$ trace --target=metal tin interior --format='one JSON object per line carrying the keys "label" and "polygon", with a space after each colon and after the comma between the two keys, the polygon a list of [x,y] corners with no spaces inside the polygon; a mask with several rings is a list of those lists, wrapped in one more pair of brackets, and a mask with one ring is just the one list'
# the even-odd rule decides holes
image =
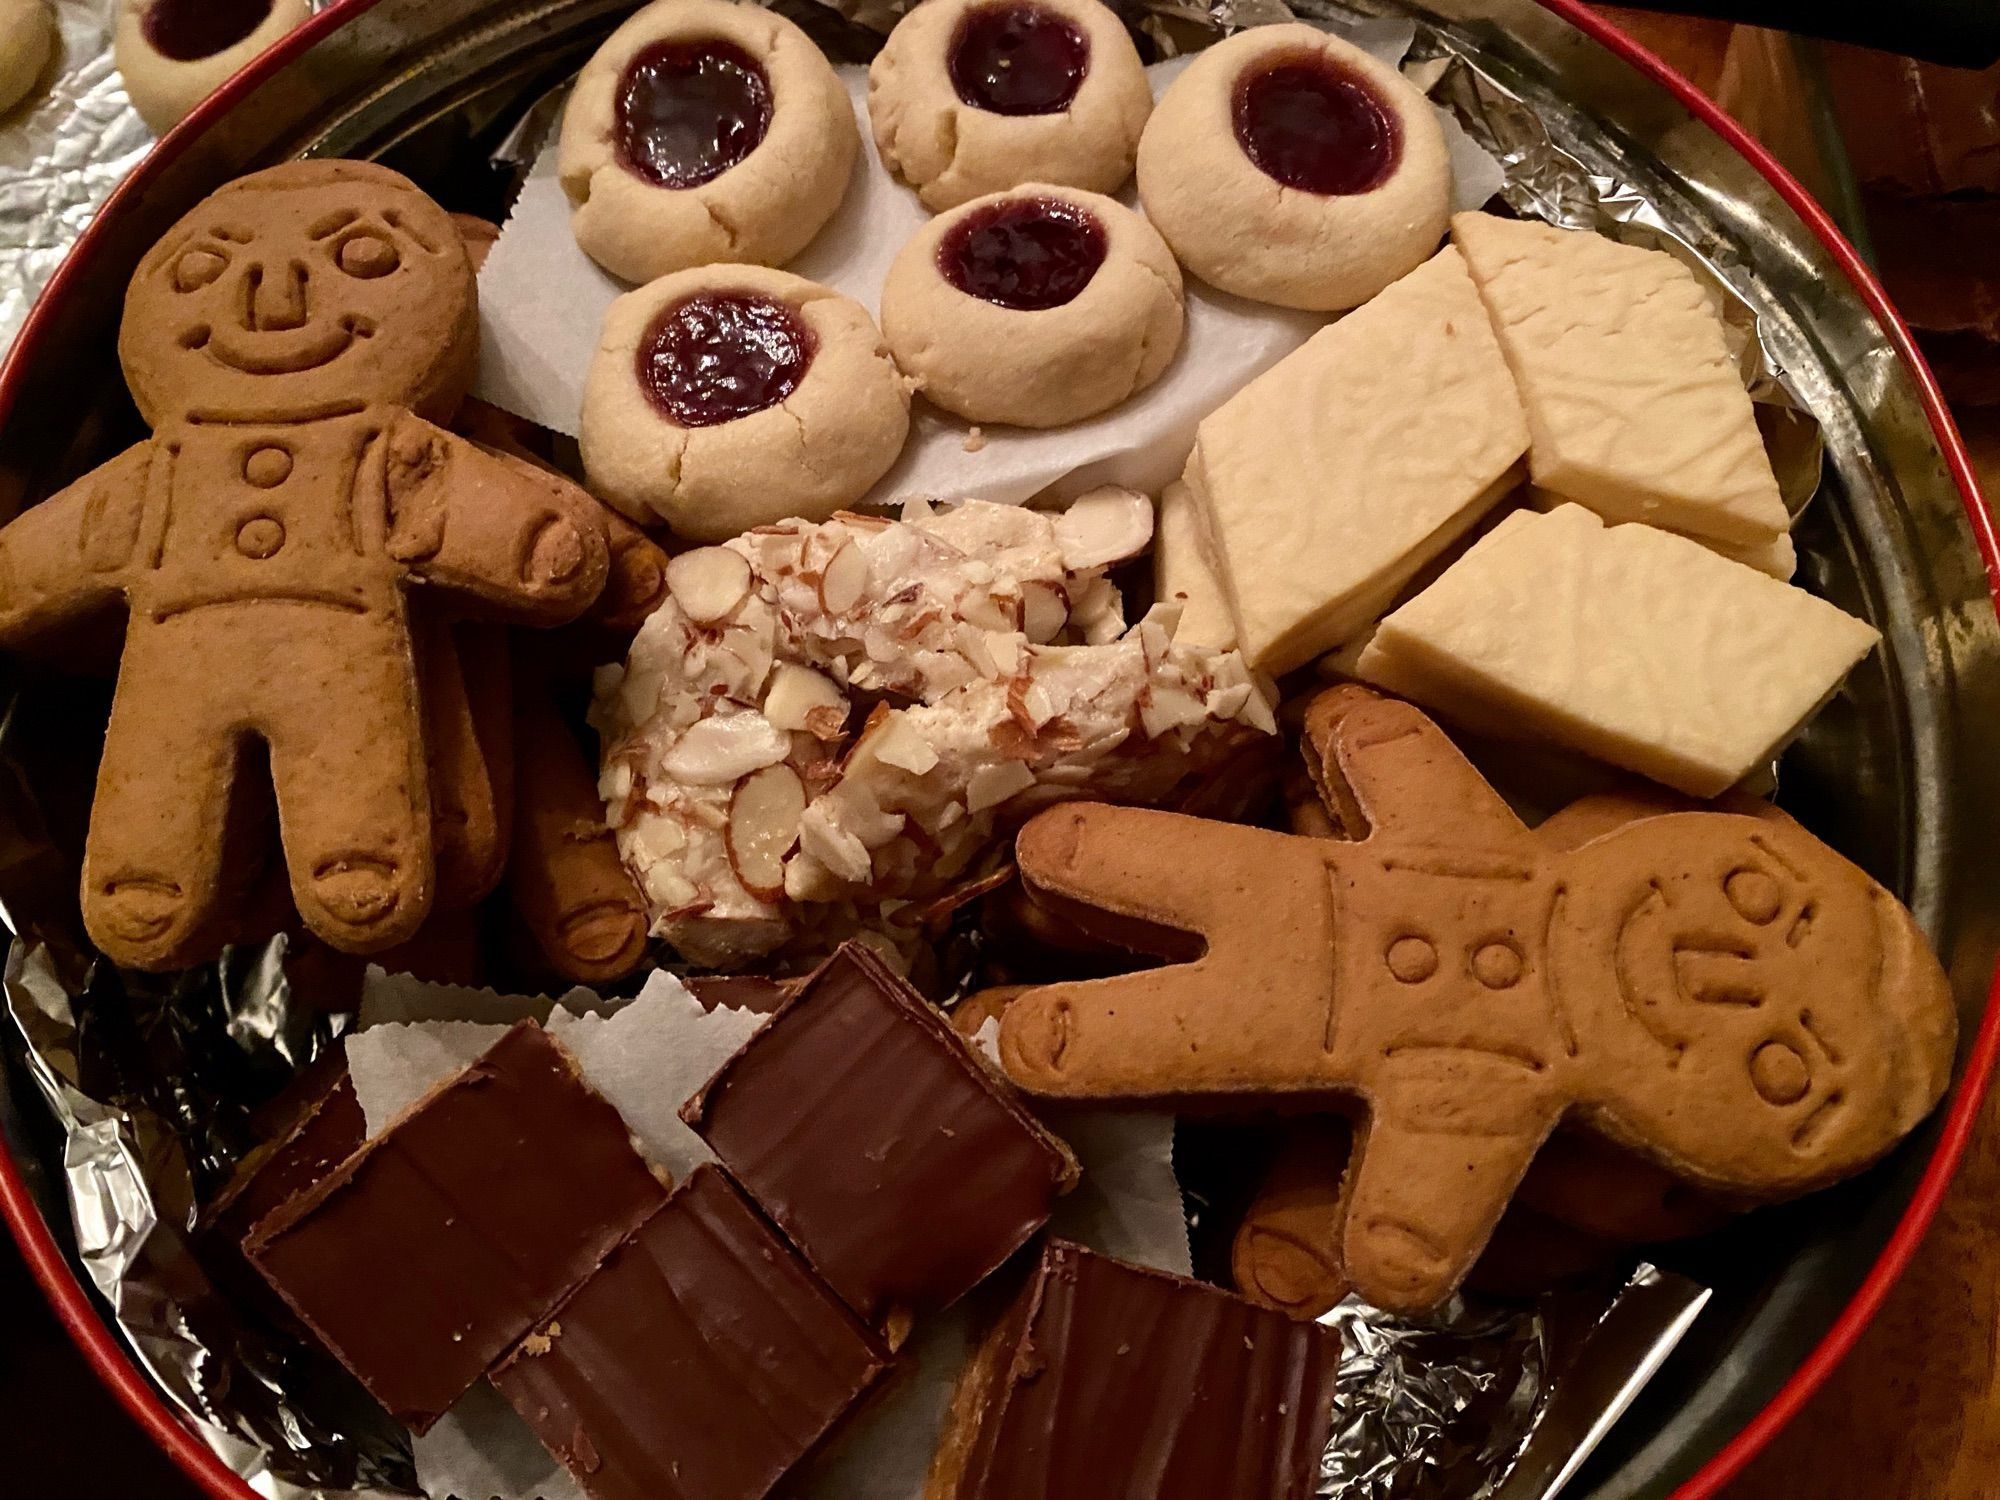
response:
{"label": "metal tin interior", "polygon": [[[1707,243],[1730,245],[1747,265],[1766,336],[1798,377],[1828,439],[1828,479],[1799,533],[1811,586],[1881,626],[1886,644],[1784,762],[1785,805],[1908,900],[1948,960],[1971,1032],[1990,975],[2000,927],[1978,860],[2000,830],[1999,769],[1978,753],[1979,730],[2000,707],[2000,632],[1978,550],[1914,377],[1849,287],[1839,265],[1765,178],[1659,85],[1529,0],[1445,0],[1428,7],[1383,2],[1355,8],[1411,13],[1449,26],[1544,114],[1562,120],[1571,152],[1643,183]],[[13,405],[0,414],[0,515],[99,462],[134,424],[111,350],[116,317],[131,268],[159,232],[223,178],[303,153],[382,157],[426,184],[451,208],[497,216],[508,184],[482,166],[528,102],[571,73],[630,6],[628,0],[378,0],[284,69],[269,74],[179,154],[164,153],[143,194],[118,201],[13,352]],[[1687,1254],[1684,1267],[1718,1286],[1719,1297],[1571,1491],[1601,1499],[1669,1493],[1764,1404],[1847,1303],[1895,1226],[1935,1141],[1935,1124],[1879,1169],[1833,1192],[1763,1215]],[[839,56],[854,56],[852,40],[821,6],[786,7]],[[30,1121],[5,1121],[18,1155],[36,1156]]]}

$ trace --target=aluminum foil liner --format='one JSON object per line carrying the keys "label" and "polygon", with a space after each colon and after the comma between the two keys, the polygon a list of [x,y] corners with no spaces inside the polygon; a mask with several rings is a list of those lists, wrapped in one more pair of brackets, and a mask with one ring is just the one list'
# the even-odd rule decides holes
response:
{"label": "aluminum foil liner", "polygon": [[[73,874],[25,789],[37,785],[22,723],[39,721],[24,697],[0,725],[0,917],[19,934],[4,969],[5,1050],[23,1065],[0,1079],[27,1078],[60,1136],[63,1185],[78,1259],[138,1361],[226,1464],[269,1500],[375,1500],[418,1496],[407,1437],[320,1353],[240,1308],[208,1279],[190,1249],[201,1205],[255,1141],[254,1111],[341,1034],[345,1019],[325,998],[345,981],[281,938],[174,977],[125,974],[93,959],[74,931]],[[1335,1425],[1317,1493],[1340,1500],[1551,1500],[1698,1313],[1707,1293],[1687,1280],[1640,1265],[1624,1283],[1553,1295],[1530,1307],[1492,1308],[1461,1300],[1429,1321],[1398,1320],[1351,1300],[1327,1316],[1346,1344]],[[1506,167],[1505,198],[1522,212],[1672,251],[1704,274],[1731,325],[1794,512],[1818,486],[1819,432],[1789,391],[1783,362],[1732,285],[1744,268],[1729,246],[1680,240],[1641,186],[1593,171],[1556,144],[1546,123],[1471,54],[1420,23],[1408,70]],[[59,0],[65,52],[51,93],[0,134],[0,344],[11,338],[62,251],[149,142],[109,63],[111,0]],[[1240,27],[1291,18],[1281,0],[1221,0],[1208,7],[1157,0],[1126,12],[1165,57]],[[544,99],[500,151],[499,163],[524,170],[556,104]],[[852,22],[885,32],[905,8],[903,0],[828,1]],[[1350,7],[1300,0],[1298,15],[1341,22],[1400,13],[1390,0]]]}

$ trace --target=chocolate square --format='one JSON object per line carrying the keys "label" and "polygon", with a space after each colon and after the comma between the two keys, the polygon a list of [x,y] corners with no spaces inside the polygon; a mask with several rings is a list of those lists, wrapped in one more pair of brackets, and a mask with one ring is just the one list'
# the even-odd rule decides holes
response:
{"label": "chocolate square", "polygon": [[718,1169],[702,1166],[555,1313],[493,1372],[494,1383],[595,1500],[760,1500],[824,1438],[885,1370],[889,1354]]}
{"label": "chocolate square", "polygon": [[1067,1150],[1020,1106],[1003,1080],[969,1052],[941,1015],[862,946],[844,945],[683,1109],[682,1118],[705,1140],[734,1178],[863,1320],[879,1328],[946,1306],[991,1273],[1046,1222],[1055,1199],[1074,1183],[1077,1168]]}
{"label": "chocolate square", "polygon": [[1066,1241],[1050,1240],[1030,1281],[962,1374],[925,1494],[927,1500],[1098,1500],[1110,1494],[1156,1500],[1305,1500],[1314,1493],[1330,1425],[1341,1339],[1333,1329],[1295,1321],[1211,1286],[1113,1260]]}
{"label": "chocolate square", "polygon": [[423,1432],[665,1199],[665,1190],[636,1151],[618,1111],[583,1084],[570,1055],[534,1022],[522,1022],[462,1071],[439,1086],[331,1175],[263,1220],[246,1247],[250,1259],[303,1323],[396,1418]]}

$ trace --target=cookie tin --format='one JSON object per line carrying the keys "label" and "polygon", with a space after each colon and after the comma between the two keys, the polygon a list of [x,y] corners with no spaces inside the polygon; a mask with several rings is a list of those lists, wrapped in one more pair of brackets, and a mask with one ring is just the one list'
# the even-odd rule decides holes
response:
{"label": "cookie tin", "polygon": [[[1986,726],[2000,721],[2000,546],[1940,392],[1877,281],[1831,220],[1757,143],[1683,80],[1575,0],[1368,0],[1343,10],[1416,16],[1570,133],[1584,170],[1603,169],[1638,189],[1633,211],[1669,202],[1676,233],[1732,269],[1826,437],[1826,481],[1801,527],[1810,583],[1882,628],[1886,646],[1786,761],[1786,805],[1903,896],[1947,959],[1965,1020],[1957,1086],[1940,1113],[1885,1165],[1828,1194],[1759,1216],[1758,1252],[1747,1265],[1713,1266],[1716,1299],[1565,1493],[1600,1500],[1714,1495],[1796,1410],[1850,1347],[1912,1255],[1969,1137],[2000,1042],[2000,1008],[1991,1004],[2000,910],[1980,862],[2000,834],[2000,759],[1982,752]],[[545,100],[628,9],[630,0],[338,0],[233,80],[149,155],[110,198],[49,285],[0,371],[0,516],[101,460],[129,419],[112,345],[123,288],[145,248],[194,201],[239,172],[302,153],[385,157],[429,187],[454,170],[447,206],[499,216],[510,184],[505,146],[527,100]],[[86,1289],[68,1237],[61,1150],[17,1072],[0,1095],[0,1209],[73,1338],[133,1416],[217,1500],[254,1500],[255,1456],[228,1463],[177,1418]],[[863,0],[830,10],[789,7],[840,60],[853,60],[851,23],[887,29],[894,7]],[[1143,27],[1162,40],[1213,19],[1201,9],[1151,6]],[[1275,7],[1219,0],[1213,14],[1256,20]],[[493,160],[490,181],[462,164]]]}

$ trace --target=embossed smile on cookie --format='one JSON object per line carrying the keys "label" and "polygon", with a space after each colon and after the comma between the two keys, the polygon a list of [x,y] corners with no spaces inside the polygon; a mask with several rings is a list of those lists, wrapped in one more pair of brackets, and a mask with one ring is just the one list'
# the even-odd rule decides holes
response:
{"label": "embossed smile on cookie", "polygon": [[1325,196],[1357,194],[1375,189],[1393,173],[1401,158],[1402,134],[1395,114],[1360,73],[1323,54],[1302,52],[1272,58],[1240,77],[1231,100],[1234,135],[1250,159],[1262,172],[1285,186]]}
{"label": "embossed smile on cookie", "polygon": [[405,255],[389,222],[373,223],[357,212],[341,212],[309,228],[301,241],[260,246],[241,226],[217,225],[174,260],[168,280],[177,293],[198,302],[198,315],[178,335],[182,348],[202,351],[230,369],[253,375],[295,375],[329,365],[377,331],[377,319],[351,306],[351,299],[330,284],[381,281],[401,268]]}
{"label": "embossed smile on cookie", "polygon": [[163,57],[184,62],[215,56],[251,36],[270,15],[274,0],[155,0],[145,10],[141,24],[145,38]]}
{"label": "embossed smile on cookie", "polygon": [[671,419],[686,427],[709,427],[776,406],[799,386],[817,350],[817,339],[794,308],[784,302],[748,292],[719,291],[695,295],[664,309],[637,350],[637,376],[650,401]]}
{"label": "embossed smile on cookie", "polygon": [[937,255],[939,270],[956,289],[985,301],[1016,310],[1043,310],[1068,304],[1086,288],[1105,260],[1106,240],[1103,224],[1082,205],[1050,197],[1002,200],[981,207],[955,225],[940,244]]}
{"label": "embossed smile on cookie", "polygon": [[965,104],[996,114],[1012,116],[1056,114],[1068,108],[1082,86],[1090,61],[1089,37],[1066,19],[1043,6],[1025,3],[1002,3],[971,10],[962,18],[949,50],[948,69],[954,91]]}
{"label": "embossed smile on cookie", "polygon": [[722,39],[658,42],[637,53],[624,69],[617,98],[614,133],[619,160],[627,170],[658,187],[688,189],[710,181],[745,159],[765,138],[773,113],[771,84],[764,67],[744,49]]}

